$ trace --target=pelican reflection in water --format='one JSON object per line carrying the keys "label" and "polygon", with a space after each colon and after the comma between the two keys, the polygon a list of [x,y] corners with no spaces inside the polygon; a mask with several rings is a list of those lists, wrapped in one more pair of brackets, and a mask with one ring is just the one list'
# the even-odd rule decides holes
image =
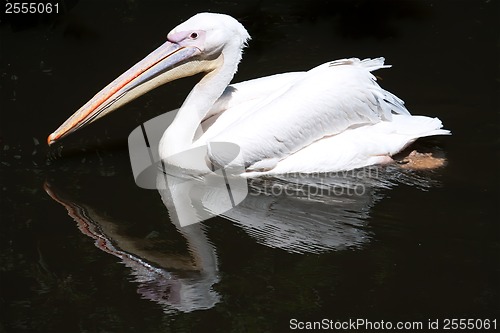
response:
{"label": "pelican reflection in water", "polygon": [[[358,171],[336,177],[320,175],[298,181],[292,176],[270,179],[260,179],[249,181],[249,193],[241,203],[222,215],[228,223],[232,223],[240,227],[260,245],[292,253],[319,253],[349,249],[360,249],[367,246],[374,235],[372,227],[368,224],[372,207],[394,187],[401,184],[427,189],[435,185],[436,181],[411,170],[388,166],[381,167],[365,172]],[[212,227],[211,223],[201,223],[180,227],[177,217],[181,208],[186,206],[186,213],[207,217],[227,193],[219,187],[210,187],[204,182],[187,182],[185,187],[168,186],[159,190],[169,215],[164,218],[173,222],[178,233],[183,236],[187,245],[184,252],[161,244],[171,244],[176,235],[161,233],[154,238],[140,237],[124,230],[123,225],[132,222],[113,218],[113,211],[103,203],[103,207],[92,206],[76,194],[68,195],[73,192],[78,193],[67,188],[72,183],[65,181],[63,188],[46,182],[45,189],[52,199],[64,206],[83,234],[92,238],[99,249],[116,257],[131,270],[130,275],[138,284],[137,291],[143,298],[156,302],[167,312],[174,310],[185,312],[211,308],[221,300],[221,296],[213,287],[224,277],[219,274],[217,245],[206,233]],[[97,192],[107,189],[106,176],[98,184],[103,187],[92,189]],[[140,221],[141,225],[150,225],[145,215]],[[137,208],[124,205],[121,210],[134,210]],[[174,205],[174,201],[183,202],[182,206]],[[115,212],[117,216],[124,212]],[[224,237],[233,237],[229,234]]]}

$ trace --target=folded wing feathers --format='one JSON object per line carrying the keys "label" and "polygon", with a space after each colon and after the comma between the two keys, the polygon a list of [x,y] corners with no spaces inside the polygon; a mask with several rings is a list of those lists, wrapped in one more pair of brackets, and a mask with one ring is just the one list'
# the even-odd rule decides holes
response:
{"label": "folded wing feathers", "polygon": [[[356,58],[349,58],[327,63],[312,69],[302,78],[285,87],[278,96],[273,96],[272,100],[236,121],[221,133],[211,139],[215,141],[233,142],[240,146],[247,167],[263,168],[270,169],[280,160],[322,138],[340,133],[350,127],[376,123],[382,120],[392,120],[392,114],[410,115],[401,99],[381,88],[376,82],[376,77],[369,72],[382,68],[391,67],[384,64],[384,58],[380,58],[360,60]],[[221,156],[209,156],[215,163]]]}
{"label": "folded wing feathers", "polygon": [[[375,102],[369,95],[364,102],[370,102],[374,106],[379,108],[384,119],[391,120],[391,114],[397,114],[410,115],[410,114],[404,105],[404,101],[393,94],[383,89],[376,85],[376,89],[372,89],[372,92],[376,99]],[[361,60],[357,58],[344,59],[333,61],[328,64],[330,67],[339,66],[346,66],[344,65],[359,67],[366,69],[370,72],[384,68],[390,68],[391,65],[384,65],[385,58],[379,56],[378,58]],[[376,77],[371,74],[371,80],[376,81]]]}

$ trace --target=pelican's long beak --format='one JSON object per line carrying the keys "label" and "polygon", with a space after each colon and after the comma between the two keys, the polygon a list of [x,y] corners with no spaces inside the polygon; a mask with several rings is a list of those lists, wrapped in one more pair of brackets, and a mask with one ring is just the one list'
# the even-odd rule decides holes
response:
{"label": "pelican's long beak", "polygon": [[183,46],[167,41],[162,45],[108,85],[99,92],[61,125],[58,129],[48,136],[47,140],[49,145],[103,116],[119,108],[128,102],[153,89],[161,85],[179,78],[189,76],[200,72],[206,70],[206,66],[201,65],[203,61],[195,57],[202,52],[196,47],[192,46]]}

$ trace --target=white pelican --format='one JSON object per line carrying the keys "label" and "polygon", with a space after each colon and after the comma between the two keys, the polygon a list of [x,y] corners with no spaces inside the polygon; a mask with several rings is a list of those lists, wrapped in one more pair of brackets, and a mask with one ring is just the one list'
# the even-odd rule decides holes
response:
{"label": "white pelican", "polygon": [[306,72],[285,73],[229,85],[234,75],[250,36],[238,21],[227,15],[201,12],[176,27],[168,34],[166,42],[116,79],[98,93],[48,137],[49,144],[90,123],[154,88],[179,78],[201,73],[205,74],[186,99],[173,122],[165,131],[159,145],[160,158],[164,159],[198,146],[208,145],[206,160],[216,165],[225,165],[228,157],[221,151],[214,152],[210,148],[210,142],[230,142],[238,145],[245,170],[242,176],[272,175],[301,172],[305,173],[339,171],[392,161],[391,157],[420,137],[449,133],[437,118],[410,115],[401,99],[379,87],[371,71],[388,67],[382,58],[360,60],[355,58],[338,60],[321,65]]}

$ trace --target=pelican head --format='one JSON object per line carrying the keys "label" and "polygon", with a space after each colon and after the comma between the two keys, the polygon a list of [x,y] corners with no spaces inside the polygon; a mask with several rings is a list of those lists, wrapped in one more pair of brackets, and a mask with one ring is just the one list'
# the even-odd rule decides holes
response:
{"label": "pelican head", "polygon": [[227,58],[231,58],[233,63],[238,63],[241,59],[241,50],[246,44],[250,37],[244,27],[235,19],[227,15],[210,13],[201,13],[192,17],[175,28],[167,35],[167,41],[147,56],[106,86],[62,124],[57,130],[50,134],[47,140],[49,145],[103,116],[119,108],[130,101],[159,86],[174,80],[200,73],[210,73],[222,67]]}

